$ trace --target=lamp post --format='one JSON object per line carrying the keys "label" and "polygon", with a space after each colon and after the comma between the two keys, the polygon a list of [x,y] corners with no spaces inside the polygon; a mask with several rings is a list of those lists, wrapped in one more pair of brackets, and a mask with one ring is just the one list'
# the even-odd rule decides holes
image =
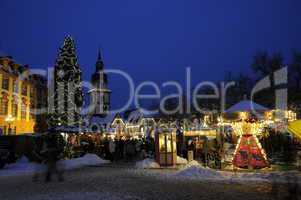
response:
{"label": "lamp post", "polygon": [[12,117],[12,115],[9,115],[5,118],[5,122],[9,123],[8,124],[8,135],[11,135],[11,124],[15,119],[16,118]]}

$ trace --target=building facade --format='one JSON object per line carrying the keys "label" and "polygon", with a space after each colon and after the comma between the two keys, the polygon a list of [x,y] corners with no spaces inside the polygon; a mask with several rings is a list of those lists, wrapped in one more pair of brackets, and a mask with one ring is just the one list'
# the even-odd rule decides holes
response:
{"label": "building facade", "polygon": [[31,88],[34,95],[35,101],[34,109],[35,107],[35,123],[34,132],[43,132],[47,131],[48,127],[47,119],[48,111],[48,95],[47,78],[41,75],[37,74],[34,74],[29,76],[30,81],[33,87],[31,87]]}
{"label": "building facade", "polygon": [[29,78],[29,70],[28,66],[25,66],[15,63],[11,56],[1,56],[0,59],[0,134],[16,134],[33,133],[35,125],[35,116],[34,109],[37,102],[36,99],[36,89],[34,85]]}

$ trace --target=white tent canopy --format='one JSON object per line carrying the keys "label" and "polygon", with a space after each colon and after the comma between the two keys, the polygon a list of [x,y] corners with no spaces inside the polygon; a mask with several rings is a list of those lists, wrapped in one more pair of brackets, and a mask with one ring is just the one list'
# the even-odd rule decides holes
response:
{"label": "white tent canopy", "polygon": [[268,111],[269,109],[252,101],[248,100],[244,100],[234,105],[225,111],[225,113],[243,112],[255,112],[262,111],[260,112]]}

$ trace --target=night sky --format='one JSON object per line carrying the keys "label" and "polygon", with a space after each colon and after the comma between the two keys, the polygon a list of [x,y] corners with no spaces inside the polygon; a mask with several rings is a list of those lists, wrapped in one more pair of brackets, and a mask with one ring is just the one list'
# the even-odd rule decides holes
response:
{"label": "night sky", "polygon": [[[195,0],[92,0],[0,0],[0,17],[1,21],[0,42],[0,52],[13,56],[18,63],[28,64],[33,68],[46,68],[54,65],[58,49],[62,43],[65,35],[70,34],[76,40],[77,52],[84,79],[90,79],[91,74],[94,70],[98,46],[102,47],[104,60],[106,67],[112,69],[116,68],[124,70],[132,76],[137,84],[145,80],[159,82],[173,80],[184,83],[185,77],[185,67],[190,66],[192,70],[193,82],[222,79],[226,71],[251,73],[249,68],[253,55],[259,50],[266,50],[270,52],[282,52],[288,61],[292,48],[301,51],[301,0],[295,0]],[[117,77],[110,77],[110,87],[112,91],[112,101],[115,106],[121,104],[126,97],[127,91],[126,82]]]}

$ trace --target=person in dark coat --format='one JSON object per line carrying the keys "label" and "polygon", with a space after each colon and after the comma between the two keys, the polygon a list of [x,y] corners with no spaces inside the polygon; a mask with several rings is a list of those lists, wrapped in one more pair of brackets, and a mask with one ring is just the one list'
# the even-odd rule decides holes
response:
{"label": "person in dark coat", "polygon": [[[41,154],[43,146],[44,138],[43,136],[40,137],[35,139],[34,144],[33,150],[32,152],[34,157],[34,161],[37,165],[35,166],[37,166],[42,163],[44,158],[43,157],[42,152]],[[39,177],[39,175],[38,166],[35,170],[33,177],[33,180],[34,182],[38,181]]]}
{"label": "person in dark coat", "polygon": [[132,161],[135,154],[135,144],[133,140],[127,140],[126,143],[126,151],[127,161]]}
{"label": "person in dark coat", "polygon": [[124,157],[124,140],[122,139],[120,139],[118,143],[118,149],[119,155],[119,159],[123,159]]}
{"label": "person in dark coat", "polygon": [[58,178],[59,181],[63,181],[63,175],[62,170],[58,169],[57,162],[59,161],[64,149],[63,139],[59,137],[62,135],[51,133],[46,136],[42,154],[43,152],[45,159],[45,161],[47,168],[45,181],[47,182],[51,181],[52,174],[55,173],[57,174]]}

